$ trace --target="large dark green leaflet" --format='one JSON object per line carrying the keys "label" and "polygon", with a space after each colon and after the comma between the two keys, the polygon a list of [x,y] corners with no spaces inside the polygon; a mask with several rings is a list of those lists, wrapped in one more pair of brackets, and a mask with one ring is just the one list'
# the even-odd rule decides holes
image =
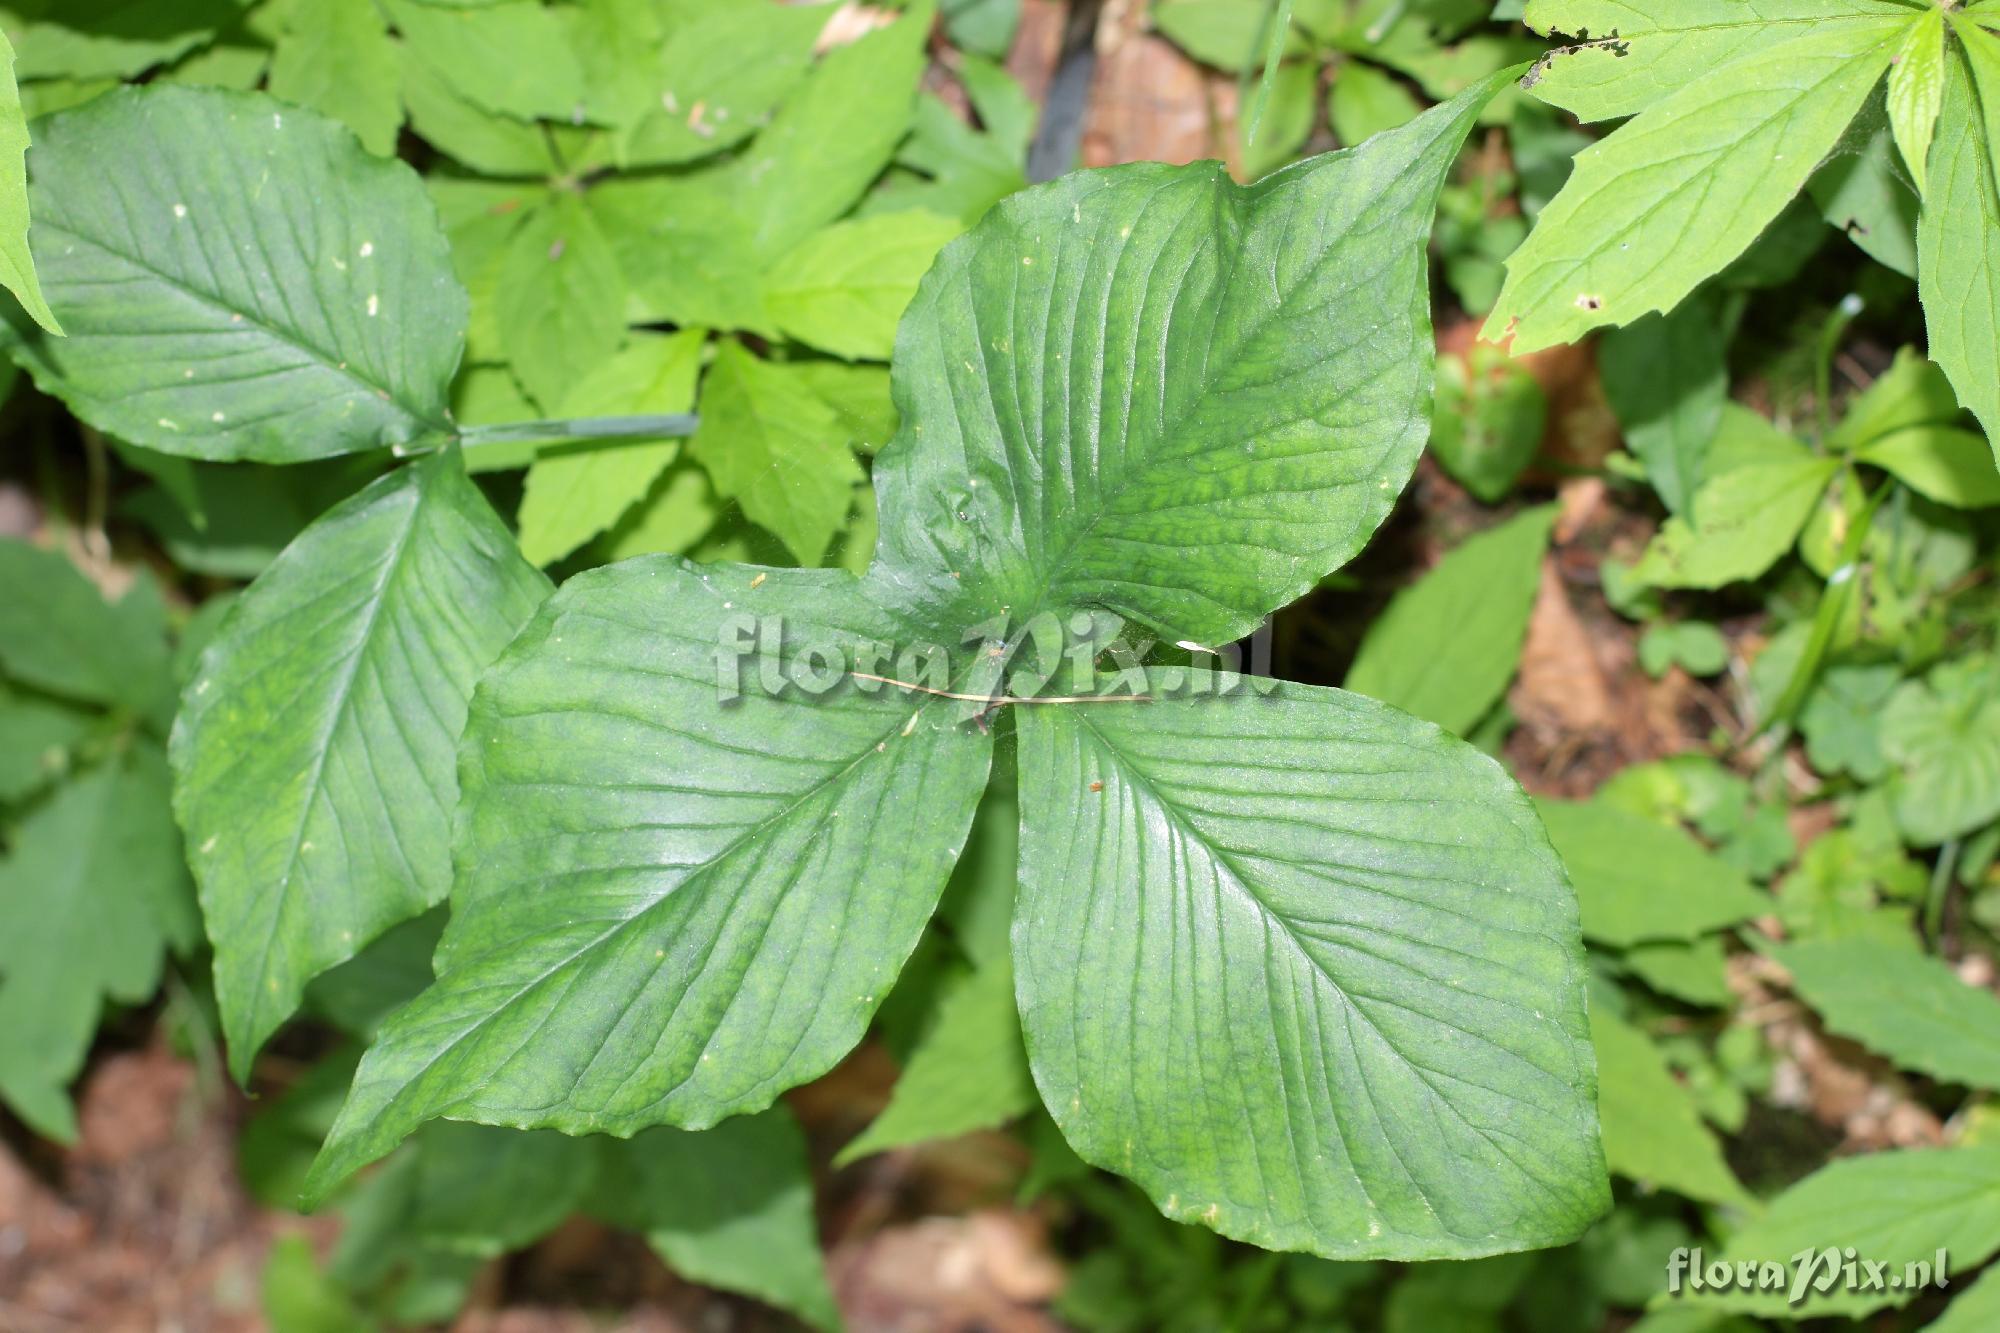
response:
{"label": "large dark green leaflet", "polygon": [[294,1011],[307,981],[352,956],[388,927],[443,899],[450,884],[449,839],[456,796],[455,749],[473,683],[548,591],[547,581],[520,557],[511,536],[469,480],[455,451],[434,456],[380,479],[315,522],[261,575],[232,610],[185,693],[170,751],[178,777],[175,796],[215,953],[216,994],[233,1069],[241,1079],[261,1042]]}
{"label": "large dark green leaflet", "polygon": [[70,337],[19,328],[9,339],[16,359],[85,421],[136,444],[196,458],[287,462],[395,445],[451,431],[446,392],[459,360],[468,310],[431,202],[407,165],[370,156],[347,129],[319,115],[258,94],[162,86],[120,89],[37,124],[29,162],[34,247],[45,294]]}
{"label": "large dark green leaflet", "polygon": [[902,431],[875,470],[882,526],[875,579],[889,595],[940,604],[948,621],[1099,605],[1177,638],[1215,645],[1235,639],[1357,553],[1400,494],[1426,438],[1433,352],[1426,287],[1428,222],[1446,171],[1480,107],[1505,80],[1498,76],[1362,148],[1309,159],[1246,188],[1233,184],[1217,163],[1181,169],[1152,163],[1074,174],[1004,200],[974,232],[944,248],[903,320],[894,365]]}
{"label": "large dark green leaflet", "polygon": [[[823,1073],[858,1041],[929,918],[963,842],[990,763],[990,738],[962,720],[957,702],[847,677],[848,669],[890,676],[909,627],[868,601],[849,573],[699,566],[661,555],[580,574],[555,595],[481,682],[465,732],[452,919],[435,959],[437,983],[389,1021],[366,1058],[307,1190],[316,1197],[431,1117],[626,1135],[659,1123],[695,1128],[769,1105],[778,1092]],[[869,643],[893,646],[881,659],[866,655]]]}
{"label": "large dark green leaflet", "polygon": [[[1267,1247],[1310,1250],[1333,1257],[1459,1258],[1567,1242],[1607,1206],[1575,897],[1530,805],[1495,762],[1429,724],[1348,692],[1282,684],[1268,698],[1247,689],[1143,704],[1022,710],[1021,727],[1022,877],[1014,930],[1017,989],[1033,1069],[1044,1100],[1081,1157],[1137,1180],[1167,1214]],[[1152,670],[1153,694],[1170,692],[1166,674]]]}

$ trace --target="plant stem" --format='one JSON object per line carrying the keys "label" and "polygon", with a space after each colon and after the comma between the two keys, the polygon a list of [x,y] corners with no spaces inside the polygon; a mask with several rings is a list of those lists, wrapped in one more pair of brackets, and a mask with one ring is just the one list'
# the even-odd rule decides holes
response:
{"label": "plant stem", "polygon": [[1894,483],[1886,479],[1867,500],[1845,535],[1834,568],[1828,578],[1805,649],[1777,702],[1760,722],[1760,731],[1791,719],[1815,681],[1820,666],[1838,629],[1859,573],[1860,554],[1875,515]]}
{"label": "plant stem", "polygon": [[457,437],[465,449],[472,449],[488,445],[540,441],[676,438],[692,435],[700,422],[696,415],[683,413],[543,420],[463,427]]}
{"label": "plant stem", "polygon": [[1961,842],[1955,838],[1946,841],[1940,848],[1925,898],[1923,920],[1924,936],[1932,953],[1941,952],[1944,911],[1954,876]]}
{"label": "plant stem", "polygon": [[1864,303],[1858,294],[1850,293],[1842,298],[1822,329],[1817,345],[1814,366],[1814,402],[1818,439],[1823,444],[1832,431],[1831,386],[1832,361],[1846,327],[1863,309]]}

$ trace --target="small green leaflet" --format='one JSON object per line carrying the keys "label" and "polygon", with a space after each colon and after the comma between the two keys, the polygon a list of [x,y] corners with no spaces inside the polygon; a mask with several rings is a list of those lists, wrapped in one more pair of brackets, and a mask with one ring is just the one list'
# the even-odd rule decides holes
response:
{"label": "small green leaflet", "polygon": [[1650,311],[1669,311],[1703,279],[1743,252],[1782,210],[1836,143],[1891,60],[1907,18],[1885,17],[1859,21],[1817,24],[1773,45],[1754,44],[1747,54],[1705,73],[1641,111],[1629,124],[1578,154],[1569,182],[1541,214],[1527,240],[1508,261],[1506,283],[1482,335],[1497,342],[1512,333],[1516,354],[1575,339],[1595,326],[1631,323]]}
{"label": "small green leaflet", "polygon": [[[889,161],[906,130],[924,59],[921,42],[930,17],[925,9],[829,53],[789,90],[769,123],[736,156],[682,174],[617,178],[592,187],[589,197],[626,271],[633,310],[647,321],[740,330],[775,338],[779,331],[765,305],[764,286],[775,270],[810,304],[816,289],[843,261],[820,244],[817,234],[852,210]],[[787,309],[811,341],[835,340],[834,350],[845,353],[847,333],[825,307],[804,310],[796,299]],[[814,7],[778,7],[784,23],[823,18]],[[879,231],[848,231],[848,236],[877,246],[885,237]],[[859,332],[872,340],[882,337],[878,328]]]}
{"label": "small green leaflet", "polygon": [[0,601],[0,671],[21,683],[45,690],[57,697],[128,710],[163,727],[171,711],[165,608],[151,576],[141,575],[118,603],[106,602],[96,587],[65,557],[12,539],[0,539],[0,583],[8,592]]}
{"label": "small green leaflet", "polygon": [[489,115],[456,93],[438,75],[405,47],[399,48],[402,94],[411,128],[440,151],[475,170],[495,176],[543,177],[560,170],[551,149],[559,140],[553,125],[540,125]]}
{"label": "small green leaflet", "polygon": [[30,142],[14,74],[14,52],[4,35],[0,33],[0,283],[13,293],[36,323],[51,334],[63,333],[41,292],[28,242],[30,212],[24,158]]}
{"label": "small green leaflet", "polygon": [[89,713],[12,690],[0,681],[0,805],[11,804],[33,796],[64,773],[71,763],[73,749],[92,727]]}
{"label": "small green leaflet", "polygon": [[1669,1189],[1693,1199],[1741,1207],[1752,1202],[1727,1165],[1713,1134],[1704,1124],[1691,1097],[1645,1034],[1595,1002],[1589,1019],[1599,1070],[1599,1106],[1607,1164],[1612,1171],[1645,1185]]}
{"label": "small green leaflet", "polygon": [[1717,329],[1719,314],[1712,302],[1694,296],[1683,302],[1667,315],[1649,315],[1605,336],[1599,344],[1598,361],[1603,387],[1631,450],[1645,466],[1647,478],[1670,513],[1693,519],[1694,500],[1709,447],[1719,428],[1729,392],[1724,338]]}
{"label": "small green leaflet", "polygon": [[915,208],[957,217],[968,226],[977,221],[996,201],[1027,186],[1023,167],[1039,109],[997,63],[970,55],[961,61],[957,73],[984,130],[974,129],[929,91],[918,97],[911,133],[896,153],[896,167],[863,204],[863,211],[898,211]]}
{"label": "small green leaflet", "polygon": [[1447,554],[1432,571],[1399,594],[1371,625],[1344,686],[1424,718],[1455,734],[1465,735],[1503,694],[1517,667],[1555,509],[1541,505],[1475,536]]}
{"label": "small green leaflet", "polygon": [[1414,95],[1392,75],[1376,66],[1349,59],[1338,66],[1329,98],[1329,116],[1336,134],[1342,143],[1357,144],[1378,133],[1398,127],[1414,117],[1422,107]]}
{"label": "small green leaflet", "polygon": [[1576,887],[1585,937],[1618,946],[1663,939],[1691,940],[1704,933],[1770,911],[1774,900],[1756,891],[1743,876],[1701,848],[1684,832],[1600,801],[1575,802],[1544,799],[1537,802],[1539,814]]}
{"label": "small green leaflet", "polygon": [[1691,516],[1670,516],[1633,570],[1632,578],[1655,587],[1712,588],[1760,576],[1792,546],[1841,464],[1837,458],[1818,454],[1783,433],[1758,414],[1736,403],[1726,403],[1703,465],[1706,478],[1694,495]]}
{"label": "small green leaflet", "polygon": [[1878,665],[1838,664],[1824,669],[1798,715],[1798,723],[1806,741],[1808,758],[1817,772],[1831,776],[1844,770],[1865,783],[1875,783],[1887,773],[1887,763],[1880,744],[1881,711],[1902,678],[1899,666],[1891,663]]}
{"label": "small green leaflet", "polygon": [[[1848,1246],[1898,1277],[1913,1260],[1935,1265],[1939,1250],[1947,1252],[1954,1287],[1959,1273],[1971,1270],[2000,1249],[2000,1144],[1983,1146],[1882,1152],[1832,1162],[1773,1200],[1765,1212],[1736,1231],[1718,1259],[1733,1264],[1739,1260],[1785,1262],[1804,1250],[1834,1250],[1843,1263]],[[1921,1287],[1859,1284],[1853,1287],[1835,1280],[1825,1291],[1809,1290],[1801,1303],[1790,1303],[1788,1289],[1704,1291],[1702,1305],[1717,1312],[1738,1311],[1798,1321],[1833,1316],[1859,1317],[1880,1308],[1900,1306],[1925,1293]]]}
{"label": "small green leaflet", "polygon": [[621,134],[618,155],[623,166],[657,166],[695,160],[732,148],[757,131],[809,70],[814,44],[827,23],[829,11],[815,5],[782,5],[763,0],[734,0],[724,4],[701,6],[671,32],[661,50],[656,75],[649,82],[646,113]]}
{"label": "small green leaflet", "polygon": [[773,323],[787,335],[845,358],[888,359],[893,349],[897,322],[940,248],[963,230],[956,221],[930,212],[914,211],[880,214],[834,224],[811,235],[780,258],[765,280],[764,301]]}
{"label": "small green leaflet", "polygon": [[[1688,941],[1653,941],[1633,946],[1622,953],[1621,960],[1653,990],[1703,1008],[1722,1008],[1729,1004],[1733,994],[1728,985],[1725,953],[1719,938],[1711,935]],[[1604,1056],[1599,1042],[1600,1062]]]}
{"label": "small green leaflet", "polygon": [[1899,769],[1891,787],[1898,823],[1913,844],[1928,847],[1969,833],[2000,816],[2000,696],[1994,688],[2000,673],[1991,659],[1977,656],[1944,661],[1922,679],[1902,683],[1880,715],[1882,753]]}
{"label": "small green leaflet", "polygon": [[1428,221],[1444,175],[1483,101],[1501,84],[1501,75],[1360,149],[1315,157],[1241,188],[1216,163],[1181,169],[1155,164],[1071,175],[1001,202],[971,238],[946,246],[904,318],[896,367],[903,440],[924,445],[884,452],[875,471],[882,523],[877,580],[924,580],[886,595],[935,602],[964,625],[1006,612],[1020,624],[1040,610],[1100,605],[1177,641],[1228,644],[1352,556],[1387,513],[1423,449],[1433,348],[1426,294]]}
{"label": "small green leaflet", "polygon": [[1992,224],[2000,215],[2000,40],[1971,21],[1952,15],[1959,59],[1946,60],[1943,103],[1917,230],[1919,296],[1925,310],[1929,354],[1949,376],[1961,402],[1978,417],[1991,443],[2000,448],[2000,377],[1993,372],[2000,359],[2000,228]]}
{"label": "small green leaflet", "polygon": [[517,554],[510,535],[466,476],[455,451],[433,456],[382,478],[314,523],[273,563],[233,608],[186,691],[174,733],[175,798],[215,952],[216,994],[233,1070],[241,1080],[262,1041],[295,1009],[306,981],[353,955],[383,930],[444,898],[450,875],[447,847],[457,791],[454,752],[473,682],[546,593],[548,583]]}
{"label": "small green leaflet", "polygon": [[1870,107],[1864,107],[1863,119],[1850,128],[1833,155],[1808,182],[1808,192],[1826,220],[1882,265],[1913,279],[1918,273],[1916,236],[1919,199],[1906,177],[1885,116],[1870,116]]}
{"label": "small green leaflet", "polygon": [[663,1261],[687,1279],[748,1294],[792,1313],[819,1329],[839,1329],[840,1319],[824,1271],[813,1212],[812,1187],[804,1137],[789,1112],[778,1106],[754,1116],[737,1117],[700,1133],[657,1128],[627,1142],[601,1140],[598,1175],[585,1209],[608,1222],[640,1232]]}
{"label": "small green leaflet", "polygon": [[237,0],[65,0],[16,0],[7,7],[23,21],[15,31],[19,78],[87,80],[133,78],[160,64],[170,63],[207,42],[240,15]]}
{"label": "small green leaflet", "polygon": [[1694,677],[1714,676],[1727,666],[1729,659],[1729,642],[1712,624],[1698,620],[1655,624],[1647,628],[1639,643],[1639,658],[1644,671],[1656,678],[1663,676],[1669,667],[1677,664]]}
{"label": "small green leaflet", "polygon": [[[409,167],[369,156],[344,127],[261,95],[176,87],[123,88],[41,122],[29,172],[42,283],[69,336],[59,340],[17,331],[10,350],[43,389],[63,399],[85,421],[137,444],[188,457],[286,462],[395,445],[450,433],[445,394],[457,366],[467,308],[429,200]],[[106,172],[108,160],[145,164],[145,170]]]}
{"label": "small green leaflet", "polygon": [[[1271,695],[1168,699],[1141,707],[1028,709],[1019,716],[1023,868],[1013,937],[1023,1029],[1041,1097],[1080,1157],[1136,1180],[1167,1215],[1263,1246],[1345,1257],[1460,1258],[1567,1242],[1605,1207],[1573,894],[1526,801],[1493,761],[1423,722],[1347,692],[1280,684]],[[1151,670],[1149,692],[1166,693],[1165,669]]]}
{"label": "small green leaflet", "polygon": [[[620,1134],[667,1122],[695,1129],[769,1104],[778,1091],[821,1074],[857,1042],[934,909],[986,778],[991,739],[963,723],[951,702],[845,680],[839,664],[874,660],[869,646],[909,644],[909,626],[865,601],[854,577],[838,570],[760,570],[655,556],[594,570],[569,580],[484,678],[464,737],[464,793],[455,855],[464,871],[436,960],[437,984],[392,1018],[367,1056],[308,1190],[315,1196],[432,1116]],[[893,649],[873,674],[897,674]],[[922,806],[921,824],[894,817]]]}
{"label": "small green leaflet", "polygon": [[583,1138],[448,1122],[428,1124],[391,1163],[344,1198],[345,1229],[334,1259],[334,1277],[363,1288],[378,1284],[385,1261],[450,1270],[534,1244],[578,1212],[642,1235],[661,1258],[686,1279],[752,1295],[829,1330],[839,1323],[818,1250],[804,1140],[793,1118],[781,1106],[758,1115],[738,1117],[701,1134],[659,1128],[631,1139]]}
{"label": "small green leaflet", "polygon": [[818,564],[853,504],[854,485],[864,479],[834,409],[818,396],[792,366],[761,360],[734,340],[722,342],[701,387],[700,424],[688,448],[707,471],[719,495],[738,499],[748,517],[777,536],[801,564]]}
{"label": "small green leaflet", "polygon": [[555,11],[534,0],[454,8],[411,0],[379,0],[411,51],[457,94],[486,112],[523,119],[570,120],[585,100],[583,74]]}
{"label": "small green leaflet", "polygon": [[2000,504],[2000,476],[1987,443],[1978,433],[1964,428],[1960,408],[1950,382],[1940,368],[1908,347],[1899,350],[1889,370],[1881,375],[1850,405],[1846,416],[1828,437],[1828,447],[1849,452],[1854,459],[1885,469],[1920,495],[1955,508],[1977,508]]}
{"label": "small green leaflet", "polygon": [[1858,1041],[1902,1068],[1917,1070],[1938,1079],[1988,1090],[2000,1088],[2000,999],[1987,989],[1965,983],[1946,964],[1914,950],[1887,950],[1866,939],[1834,938],[1765,945],[1764,950],[1792,974],[1794,988],[1831,1031]]}
{"label": "small green leaflet", "polygon": [[1004,959],[966,974],[942,994],[932,1026],[919,1041],[894,1087],[889,1105],[835,1159],[836,1166],[888,1149],[996,1127],[1036,1106],[1037,1098],[1024,1053],[1014,994],[1012,970]]}
{"label": "small green leaflet", "polygon": [[189,948],[198,932],[170,808],[168,769],[155,743],[140,741],[123,754],[65,783],[25,818],[0,868],[0,1097],[37,1131],[72,1142],[77,1129],[66,1091],[89,1051],[104,998],[136,1004],[157,988],[166,947]]}
{"label": "small green leaflet", "polygon": [[350,126],[370,152],[385,157],[393,154],[403,118],[401,66],[398,53],[374,0],[297,0],[281,7],[282,24],[271,66],[269,90],[276,97],[313,108]]}
{"label": "small green leaflet", "polygon": [[1923,1333],[1985,1333],[2000,1324],[2000,1269],[1989,1266],[1971,1286],[1954,1297],[1943,1315],[1924,1327]]}
{"label": "small green leaflet", "polygon": [[[540,452],[527,471],[518,521],[521,550],[530,563],[543,567],[563,557],[618,521],[643,495],[681,449],[678,439],[591,446],[570,453],[556,447]],[[642,332],[633,334],[627,346],[588,374],[560,403],[560,413],[568,418],[685,413],[692,409],[706,332],[695,328],[667,335]]]}
{"label": "small green leaflet", "polygon": [[1635,115],[1706,75],[1803,34],[1868,27],[1889,20],[1913,21],[1915,7],[1891,0],[1682,0],[1670,5],[1637,6],[1626,0],[1530,0],[1525,17],[1530,28],[1545,34],[1593,34],[1594,38],[1558,48],[1539,63],[1527,82],[1537,96],[1591,122]]}
{"label": "small green leaflet", "polygon": [[272,1243],[261,1274],[262,1312],[272,1333],[376,1333],[377,1325],[359,1310],[337,1281],[319,1270],[310,1239],[300,1232],[280,1235]]}
{"label": "small green leaflet", "polygon": [[550,415],[579,381],[612,356],[624,338],[626,285],[615,253],[584,195],[561,189],[534,204],[505,245],[496,265],[494,310],[501,349],[532,400]]}
{"label": "small green leaflet", "polygon": [[1892,134],[1921,196],[1924,191],[1928,153],[1941,105],[1945,73],[1944,6],[1932,5],[1907,30],[1892,65],[1888,83],[1887,106]]}

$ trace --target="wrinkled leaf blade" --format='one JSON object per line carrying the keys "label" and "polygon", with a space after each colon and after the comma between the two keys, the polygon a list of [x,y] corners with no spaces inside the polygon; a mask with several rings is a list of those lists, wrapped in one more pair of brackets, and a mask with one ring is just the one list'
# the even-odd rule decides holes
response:
{"label": "wrinkled leaf blade", "polygon": [[1238,188],[1216,164],[1182,169],[1144,163],[1072,175],[1011,197],[940,255],[902,322],[894,370],[902,433],[876,460],[877,507],[885,519],[872,578],[888,597],[955,608],[947,620],[1101,606],[1179,639],[1226,644],[1354,555],[1389,510],[1426,439],[1432,346],[1426,291],[1428,221],[1444,175],[1478,111],[1505,80],[1499,75],[1399,130]]}
{"label": "wrinkled leaf blade", "polygon": [[[462,746],[464,787],[451,922],[435,959],[437,983],[389,1021],[366,1058],[308,1188],[315,1198],[431,1117],[626,1135],[661,1123],[696,1129],[769,1105],[779,1091],[823,1073],[858,1041],[937,903],[985,780],[991,743],[947,702],[881,686],[866,692],[813,651],[855,663],[868,643],[906,643],[905,625],[867,603],[845,571],[758,570],[649,556],[577,576],[564,586],[482,680]],[[800,670],[826,678],[827,692],[761,689],[762,673]],[[751,654],[758,616],[782,619],[783,642]],[[731,702],[719,696],[725,678],[744,692]]]}
{"label": "wrinkled leaf blade", "polygon": [[1083,1159],[1132,1177],[1167,1215],[1269,1248],[1308,1250],[1333,1258],[1462,1258],[1561,1243],[1580,1233],[1607,1205],[1574,898],[1527,802],[1492,761],[1427,724],[1346,692],[1279,684],[1271,695],[1175,698],[1142,705],[1038,708],[1021,712],[1022,880],[1014,930],[1018,998],[1032,1067],[1045,1104]]}

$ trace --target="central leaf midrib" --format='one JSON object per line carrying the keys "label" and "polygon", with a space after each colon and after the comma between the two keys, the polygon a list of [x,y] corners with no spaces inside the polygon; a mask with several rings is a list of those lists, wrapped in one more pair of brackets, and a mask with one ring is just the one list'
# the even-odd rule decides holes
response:
{"label": "central leaf midrib", "polygon": [[233,307],[217,294],[209,293],[139,257],[127,254],[96,238],[77,231],[55,219],[36,218],[37,227],[70,238],[155,279],[189,299],[217,312],[242,319],[247,326],[309,357],[321,369],[344,379],[394,405],[413,421],[435,430],[450,430],[450,421],[434,417],[416,408],[382,384],[354,369],[352,360],[342,361],[330,358],[329,354],[306,340],[304,333],[276,325],[258,313]]}

